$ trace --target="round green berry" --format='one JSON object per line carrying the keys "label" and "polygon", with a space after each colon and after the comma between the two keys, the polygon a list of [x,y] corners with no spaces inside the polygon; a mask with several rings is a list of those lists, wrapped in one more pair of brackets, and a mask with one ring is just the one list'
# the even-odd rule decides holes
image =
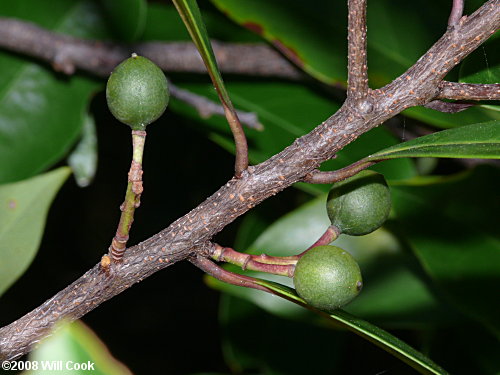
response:
{"label": "round green berry", "polygon": [[161,116],[166,109],[169,99],[169,94],[167,80],[160,68],[147,58],[133,54],[132,56],[118,65],[112,73],[108,80],[106,90],[106,95],[108,106],[113,115],[120,121],[128,125],[134,130],[144,130],[147,125],[153,122]]}
{"label": "round green berry", "polygon": [[363,286],[362,281],[361,273],[358,265],[354,258],[347,252],[340,248],[335,246],[319,246],[311,249],[300,258],[296,265],[293,280],[296,291],[308,304],[319,309],[327,311],[332,311],[348,303],[359,294]]}
{"label": "round green berry", "polygon": [[380,227],[386,220],[389,215],[391,207],[391,199],[390,192],[384,177],[375,171],[365,170],[352,177],[343,181],[334,184],[329,193],[326,206],[328,215],[332,224],[338,228],[341,233],[355,236],[368,234]]}

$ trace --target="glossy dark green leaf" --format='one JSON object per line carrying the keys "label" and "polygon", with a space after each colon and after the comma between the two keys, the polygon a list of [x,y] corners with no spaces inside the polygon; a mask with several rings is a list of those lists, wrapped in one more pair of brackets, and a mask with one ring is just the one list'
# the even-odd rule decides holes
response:
{"label": "glossy dark green leaf", "polygon": [[500,40],[496,39],[481,46],[464,60],[460,67],[460,82],[484,84],[500,83],[500,57],[498,51],[500,47]]}
{"label": "glossy dark green leaf", "polygon": [[65,167],[27,180],[9,184],[0,185],[0,295],[25,272],[35,256],[42,237],[48,210],[53,199],[59,189],[70,173],[70,169]]}
{"label": "glossy dark green leaf", "polygon": [[148,41],[187,41],[191,40],[190,36],[177,11],[174,6],[166,6],[165,4],[153,3],[149,3],[148,8],[147,17],[144,31],[141,37],[141,40]]}
{"label": "glossy dark green leaf", "polygon": [[[238,23],[254,31],[271,43],[292,61],[316,78],[324,82],[345,84],[346,70],[346,2],[332,2],[324,0],[316,0],[305,3],[282,0],[234,1],[228,0],[211,0],[215,5],[225,14]],[[372,87],[379,87],[386,84],[409,68],[446,31],[447,20],[450,5],[446,3],[438,4],[431,0],[426,0],[416,3],[384,0],[368,4],[368,51],[370,83]],[[495,115],[488,109],[473,108],[463,112],[452,114],[443,113],[421,107],[417,107],[404,111],[405,115],[438,127],[448,128],[496,119]],[[483,4],[479,0],[466,5],[474,9]]]}
{"label": "glossy dark green leaf", "polygon": [[[140,40],[151,41],[156,41],[160,40],[169,41],[190,41],[191,39],[179,15],[174,6],[170,6],[162,3],[150,3],[148,6],[147,19],[145,29]],[[243,42],[255,42],[260,40],[259,37],[245,29],[238,26],[219,13],[210,9],[203,9],[202,16],[211,39],[226,41]]]}
{"label": "glossy dark green leaf", "polygon": [[455,113],[446,113],[442,112],[419,106],[421,107],[416,107],[410,108],[402,112],[402,114],[409,117],[439,128],[453,128],[482,122],[486,122],[494,120],[500,120],[500,115],[493,109],[483,106],[475,106],[461,112]]}
{"label": "glossy dark green leaf", "polygon": [[[325,0],[315,0],[307,2],[291,2],[283,0],[234,1],[228,0],[211,0],[221,11],[235,21],[260,35],[271,43],[292,61],[314,77],[327,83],[336,83],[345,84],[346,76],[346,33],[347,15],[346,2],[333,2]],[[368,33],[369,72],[372,85],[377,87],[385,84],[402,73],[415,62],[432,44],[446,28],[446,16],[449,11],[448,6],[438,6],[429,0],[414,4],[410,2],[396,2],[384,0],[368,4]],[[432,15],[427,11],[431,6],[433,10]]]}
{"label": "glossy dark green leaf", "polygon": [[[392,76],[393,79],[418,59],[437,39],[446,29],[445,23],[450,4],[446,3],[438,4],[426,1],[415,4],[401,1],[394,8],[391,3],[391,9],[409,9],[414,6],[413,14],[401,13],[397,17],[387,12],[387,6],[378,1],[369,5],[368,18],[369,37],[368,42],[373,52],[369,57],[372,82],[374,86],[380,86],[388,82],[374,75],[389,68],[387,76],[392,72],[398,73]],[[449,128],[500,119],[491,109],[474,107],[458,113],[445,113],[422,107],[414,107],[403,111],[404,115],[441,128]],[[497,75],[496,82],[498,82],[498,53],[494,47],[489,51],[480,46],[476,51],[463,62],[460,67],[461,82],[482,83],[494,83],[493,76]],[[484,3],[483,1],[469,1],[465,4],[471,13]],[[421,15],[415,23],[406,21],[415,17],[416,12]],[[373,54],[379,54],[380,58],[372,58]],[[372,12],[373,8],[378,8],[378,12]],[[376,27],[369,25],[372,20]],[[422,30],[425,24],[428,30]],[[399,67],[394,62],[400,62]],[[432,12],[427,11],[432,8]],[[430,33],[431,28],[434,32]]]}
{"label": "glossy dark green leaf", "polygon": [[421,137],[387,148],[369,156],[366,160],[368,161],[410,157],[427,157],[450,158],[475,158],[500,159],[500,121],[492,121],[492,122],[476,124],[453,129],[445,130]]}
{"label": "glossy dark green leaf", "polygon": [[[430,0],[425,0],[418,3],[403,1],[382,0],[369,3],[367,12],[368,30],[368,56],[370,85],[375,88],[386,84],[403,73],[418,60],[421,55],[439,38],[440,34],[446,30],[446,18],[448,10],[448,4],[441,6]],[[432,12],[427,11],[432,8]]]}
{"label": "glossy dark green leaf", "polygon": [[471,322],[460,326],[460,329],[446,329],[436,330],[429,335],[427,348],[428,354],[431,358],[439,358],[440,363],[452,374],[497,374],[500,367],[500,342],[496,337],[492,336],[481,327]]}
{"label": "glossy dark green leaf", "polygon": [[[84,120],[90,94],[102,84],[86,77],[76,76],[68,77],[57,74],[48,66],[40,65],[18,56],[5,52],[0,52],[0,160],[9,160],[0,167],[0,182],[9,182],[29,177],[45,169],[65,155],[80,133]],[[51,2],[50,6],[42,2],[21,0],[14,2],[0,2],[0,15],[26,19],[57,31],[81,37],[101,37],[105,35],[98,8],[93,1],[59,0]]]}
{"label": "glossy dark green leaf", "polygon": [[500,288],[500,240],[498,232],[498,213],[500,209],[500,202],[498,191],[500,184],[500,172],[497,168],[483,166],[472,172],[453,177],[439,179],[433,178],[420,178],[406,184],[392,187],[394,208],[398,218],[397,225],[411,246],[425,270],[450,300],[464,313],[483,324],[500,338],[500,300],[496,297]]}
{"label": "glossy dark green leaf", "polygon": [[[457,311],[444,302],[429,280],[413,257],[405,252],[401,252],[397,254],[383,255],[384,254],[374,255],[372,259],[360,263],[363,277],[363,290],[360,296],[344,307],[345,311],[388,329],[415,329],[426,330],[432,327],[438,327],[463,324],[464,320]],[[340,241],[334,244],[350,251],[352,247],[342,246]],[[365,252],[371,249],[367,246]]]}
{"label": "glossy dark green leaf", "polygon": [[196,0],[172,0],[178,11],[187,29],[203,60],[214,85],[220,100],[223,106],[227,111],[226,116],[231,127],[239,128],[239,124],[233,126],[234,122],[238,122],[238,118],[221,76],[206,28],[198,7]]}
{"label": "glossy dark green leaf", "polygon": [[[26,372],[26,374],[33,375],[45,375],[57,373],[70,373],[80,375],[88,374],[103,375],[132,375],[131,371],[124,365],[112,356],[105,344],[88,327],[78,320],[72,323],[64,324],[58,328],[55,332],[40,343],[34,351],[29,354],[29,360],[38,364],[38,369]],[[77,366],[82,364],[93,367],[79,368]],[[50,365],[59,367],[48,368]]]}
{"label": "glossy dark green leaf", "polygon": [[319,0],[311,2],[292,2],[284,0],[274,0],[270,1],[262,0],[247,1],[211,0],[219,9],[238,23],[257,33],[270,42],[292,61],[314,77],[328,83],[345,82],[346,78],[346,17],[345,4],[341,2],[330,2]]}
{"label": "glossy dark green leaf", "polygon": [[[265,280],[257,279],[257,283],[271,290],[274,294],[294,303],[300,306],[304,306],[324,317],[333,321],[339,326],[348,330],[364,338],[395,356],[414,368],[422,374],[447,374],[447,372],[421,353],[389,333],[364,320],[358,318],[342,310],[338,310],[331,314],[327,314],[311,307],[295,293],[293,289],[280,284]],[[260,296],[264,295],[264,292],[259,292]]]}
{"label": "glossy dark green leaf", "polygon": [[95,175],[97,168],[97,162],[98,158],[97,151],[97,139],[94,119],[91,115],[87,114],[82,130],[82,135],[78,144],[68,158],[68,165],[72,168],[77,184],[81,187],[86,187],[91,183]]}
{"label": "glossy dark green leaf", "polygon": [[[221,329],[222,349],[225,361],[233,373],[248,373],[253,370],[256,374],[267,375],[281,374],[292,375],[337,373],[347,352],[344,340],[346,333],[331,330],[319,325],[311,325],[305,322],[292,321],[285,319],[281,319],[266,312],[248,301],[225,295],[221,298],[219,318]],[[273,296],[276,300],[280,298]]]}
{"label": "glossy dark green leaf", "polygon": [[[364,338],[397,357],[423,374],[447,374],[447,372],[424,355],[397,338],[386,331],[379,328],[368,322],[358,318],[340,309],[333,313],[327,314],[317,311],[322,315],[326,316],[330,319],[334,320],[338,325]],[[257,283],[270,289],[277,295],[315,311],[315,309],[307,305],[307,303],[297,295],[293,289],[274,283],[262,280]]]}
{"label": "glossy dark green leaf", "polygon": [[127,42],[131,42],[137,40],[142,34],[145,28],[148,6],[146,0],[122,0],[118,1],[112,0],[100,0],[106,11],[108,18],[111,23],[114,33],[118,38]]}

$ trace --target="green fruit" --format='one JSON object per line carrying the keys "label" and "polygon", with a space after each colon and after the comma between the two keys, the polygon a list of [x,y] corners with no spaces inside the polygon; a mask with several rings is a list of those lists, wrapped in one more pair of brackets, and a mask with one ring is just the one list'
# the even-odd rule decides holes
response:
{"label": "green fruit", "polygon": [[134,130],[144,130],[146,126],[160,117],[166,109],[169,99],[169,92],[166,78],[160,68],[147,58],[132,54],[132,56],[117,66],[109,78],[106,89],[106,94],[108,106],[113,115],[120,121],[128,125]]}
{"label": "green fruit", "polygon": [[347,252],[340,248],[335,246],[318,246],[310,250],[299,259],[296,265],[293,281],[297,292],[307,303],[319,309],[327,311],[332,311],[348,303],[360,293],[363,284],[360,270],[358,265],[354,258]]}
{"label": "green fruit", "polygon": [[341,233],[355,236],[368,234],[380,227],[386,220],[389,215],[391,207],[391,198],[389,189],[383,175],[373,171],[365,170],[352,177],[343,181],[334,184],[329,193],[326,206],[328,215],[332,224],[338,228]]}

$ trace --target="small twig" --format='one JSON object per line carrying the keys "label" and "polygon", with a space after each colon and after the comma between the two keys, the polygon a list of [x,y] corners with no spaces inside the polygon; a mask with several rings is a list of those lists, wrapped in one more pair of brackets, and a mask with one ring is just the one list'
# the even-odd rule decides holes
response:
{"label": "small twig", "polygon": [[109,254],[114,261],[120,261],[126,249],[126,245],[129,238],[130,229],[133,222],[135,209],[140,206],[140,197],[143,191],[142,174],[142,162],[146,133],[146,131],[132,130],[133,157],[130,169],[128,175],[128,183],[124,202],[120,208],[122,212],[116,233],[109,250]]}
{"label": "small twig", "polygon": [[188,31],[194,44],[195,44],[205,65],[223,107],[225,115],[233,135],[235,146],[235,178],[241,178],[243,173],[248,168],[248,146],[245,134],[235,109],[227,92],[220,73],[220,69],[217,63],[211,42],[207,37],[205,27],[203,21],[194,21],[194,18],[202,16],[199,13],[199,9],[195,1],[191,3],[179,0],[172,0],[172,1]]}
{"label": "small twig", "polygon": [[462,17],[463,13],[464,5],[464,0],[453,0],[452,8],[448,21],[448,26],[453,26],[457,25]]}
{"label": "small twig", "polygon": [[[203,96],[194,93],[188,90],[184,90],[173,84],[169,81],[170,94],[174,97],[188,104],[197,110],[199,114],[202,118],[208,118],[214,115],[219,115],[223,116],[225,115],[223,107],[219,104],[210,100]],[[264,129],[263,125],[259,121],[257,116],[255,113],[236,110],[241,123],[252,129],[258,130],[260,131]]]}
{"label": "small twig", "polygon": [[[135,52],[152,60],[163,70],[167,72],[185,72],[206,74],[206,69],[195,46],[189,42],[148,42],[129,45],[123,45],[95,40],[81,39],[47,30],[32,23],[10,18],[0,17],[0,48],[27,55],[52,64],[55,69],[65,74],[72,74],[76,70],[83,70],[102,77],[108,77],[115,66]],[[220,68],[223,72],[233,74],[254,75],[266,77],[278,77],[296,80],[304,77],[303,73],[271,47],[265,44],[252,43],[238,44],[213,41],[214,52]]]}
{"label": "small twig", "polygon": [[291,277],[293,276],[294,266],[299,258],[298,256],[282,257],[277,257],[269,256],[265,254],[257,255],[241,253],[231,248],[225,247],[215,244],[215,249],[211,255],[211,258],[217,261],[222,261],[239,266],[244,270],[250,270]]}
{"label": "small twig", "polygon": [[439,92],[435,99],[465,100],[500,100],[500,84],[477,84],[461,83],[444,81],[439,84]]}
{"label": "small twig", "polygon": [[299,257],[301,256],[311,249],[315,247],[327,245],[334,241],[336,239],[337,239],[340,234],[340,230],[335,226],[334,225],[330,225],[320,238],[305,251],[299,255]]}
{"label": "small twig", "polygon": [[303,182],[315,184],[329,184],[343,180],[350,177],[371,166],[377,163],[379,161],[367,161],[364,159],[361,160],[341,169],[334,171],[318,171],[308,174],[303,180]]}
{"label": "small twig", "polygon": [[211,276],[219,280],[233,285],[256,289],[271,293],[274,293],[269,289],[256,283],[254,278],[242,275],[228,271],[219,266],[210,260],[200,255],[197,255],[188,259],[190,262]]}
{"label": "small twig", "polygon": [[362,99],[367,96],[369,89],[368,85],[367,62],[367,39],[366,16],[366,0],[349,0],[348,3],[348,91],[347,96],[356,99]]}
{"label": "small twig", "polygon": [[235,178],[241,178],[243,171],[247,170],[248,164],[248,146],[245,134],[243,130],[237,114],[235,110],[231,105],[231,109],[226,103],[222,102],[222,103],[226,117],[232,132],[235,144]]}
{"label": "small twig", "polygon": [[305,250],[295,257],[299,258],[304,255],[309,251],[315,247],[328,245],[336,239],[338,238],[338,237],[341,233],[339,229],[335,226],[334,225],[330,225],[327,229],[316,242],[315,242]]}
{"label": "small twig", "polygon": [[450,102],[446,102],[439,100],[434,100],[424,105],[424,107],[435,110],[440,112],[449,113],[455,113],[463,111],[477,104],[467,103]]}

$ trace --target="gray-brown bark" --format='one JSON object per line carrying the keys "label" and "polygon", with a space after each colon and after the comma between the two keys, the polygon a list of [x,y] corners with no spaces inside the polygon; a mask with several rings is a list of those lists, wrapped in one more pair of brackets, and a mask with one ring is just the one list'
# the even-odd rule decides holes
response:
{"label": "gray-brown bark", "polygon": [[[212,237],[235,219],[269,197],[276,194],[313,172],[318,166],[360,135],[399,113],[408,107],[426,104],[435,98],[440,92],[440,84],[444,76],[467,55],[488,38],[500,25],[500,0],[489,0],[478,11],[448,30],[424,56],[405,73],[383,88],[371,91],[363,99],[347,101],[338,112],[278,154],[266,161],[245,171],[241,179],[233,179],[193,210],[156,235],[127,251],[122,264],[116,265],[107,273],[97,265],[72,284],[36,309],[9,325],[0,329],[0,359],[16,358],[27,352],[42,338],[49,333],[52,326],[62,319],[77,319],[92,310],[100,304],[154,273],[190,256],[210,251]],[[85,69],[101,74],[96,66],[87,66]]]}
{"label": "gray-brown bark", "polygon": [[[100,76],[108,76],[117,64],[130,56],[133,52],[151,59],[163,70],[170,72],[194,72],[206,74],[206,68],[194,44],[190,42],[151,42],[128,45],[121,45],[114,43],[80,39],[70,36],[49,31],[38,26],[24,21],[0,17],[0,47],[29,56],[50,62],[56,70],[68,74],[74,73],[77,69],[90,72]],[[219,42],[213,42],[213,47],[220,69],[226,73],[245,74],[279,77],[290,79],[303,77],[300,71],[269,46],[262,44],[235,44]]]}

